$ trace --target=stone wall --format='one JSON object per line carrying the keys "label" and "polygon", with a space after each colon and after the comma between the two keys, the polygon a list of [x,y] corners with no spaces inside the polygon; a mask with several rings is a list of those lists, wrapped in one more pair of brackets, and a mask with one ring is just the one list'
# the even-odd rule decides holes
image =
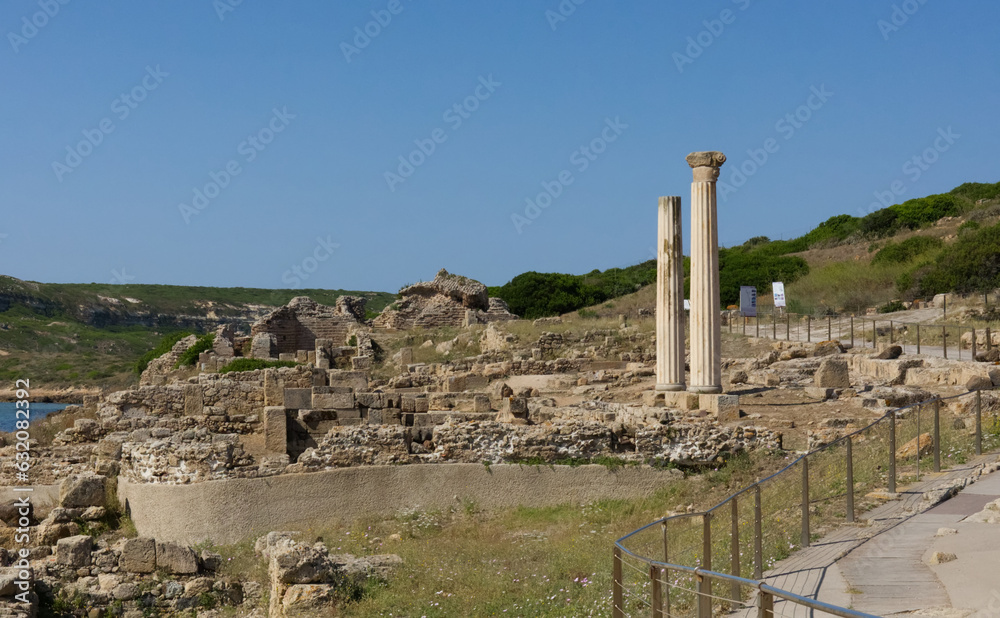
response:
{"label": "stone wall", "polygon": [[273,335],[274,342],[271,354],[275,356],[282,353],[294,353],[300,350],[315,350],[316,339],[327,339],[333,341],[335,345],[344,345],[352,328],[358,326],[360,322],[354,312],[358,310],[358,302],[350,301],[339,302],[336,307],[320,305],[306,297],[298,297],[291,300],[289,304],[272,312],[253,325],[251,331],[253,336],[268,334]]}
{"label": "stone wall", "polygon": [[477,463],[442,466],[379,466],[337,469],[313,474],[292,474],[260,479],[238,479],[186,485],[138,484],[123,478],[119,483],[118,496],[128,507],[139,534],[184,543],[198,543],[209,539],[218,544],[234,543],[271,530],[300,529],[310,525],[317,527],[372,516],[390,516],[407,509],[446,509],[456,504],[456,500],[471,500],[480,508],[491,510],[520,506],[540,506],[586,502],[607,498],[636,498],[648,496],[681,473],[645,467],[627,467],[611,471],[603,466],[554,466],[485,465]]}

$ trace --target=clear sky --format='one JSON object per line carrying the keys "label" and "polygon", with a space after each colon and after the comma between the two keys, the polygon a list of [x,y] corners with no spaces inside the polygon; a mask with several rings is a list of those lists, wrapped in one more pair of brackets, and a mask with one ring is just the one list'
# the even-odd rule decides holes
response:
{"label": "clear sky", "polygon": [[998,182],[1000,86],[999,4],[994,0],[843,0],[832,2],[729,0],[698,2],[631,0],[264,2],[260,0],[85,2],[81,0],[5,0],[0,6],[0,200],[0,273],[45,282],[117,282],[225,286],[346,288],[393,291],[445,268],[495,286],[526,270],[578,273],[641,262],[654,255],[657,197],[681,194],[688,215],[691,173],[683,158],[694,150],[721,150],[730,157],[720,177],[720,243],[735,245],[755,235],[793,238],[836,213],[864,214],[885,204],[948,190],[966,181]]}

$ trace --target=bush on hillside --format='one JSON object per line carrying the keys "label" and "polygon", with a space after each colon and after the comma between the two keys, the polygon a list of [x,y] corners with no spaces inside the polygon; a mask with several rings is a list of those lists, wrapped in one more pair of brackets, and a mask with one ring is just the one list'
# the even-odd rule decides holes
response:
{"label": "bush on hillside", "polygon": [[889,263],[899,264],[906,263],[921,255],[943,246],[943,242],[940,238],[925,236],[916,236],[897,243],[889,243],[873,257],[872,264]]}
{"label": "bush on hillside", "polygon": [[215,333],[211,333],[202,336],[190,347],[182,353],[175,364],[175,368],[195,365],[198,361],[199,355],[203,352],[210,351],[213,347]]}
{"label": "bush on hillside", "polygon": [[961,206],[958,198],[949,194],[939,194],[910,200],[900,204],[891,206],[890,210],[896,212],[900,225],[915,229],[928,224],[933,223],[946,216],[955,216],[961,213]]}
{"label": "bush on hillside", "polygon": [[859,232],[866,237],[875,239],[882,238],[895,234],[900,228],[897,211],[888,208],[884,208],[871,213],[862,218],[859,223]]}
{"label": "bush on hillside", "polygon": [[991,184],[989,183],[965,183],[949,192],[950,194],[958,197],[967,199],[973,202],[985,199],[995,199],[1000,198],[1000,182]]}
{"label": "bush on hillside", "polygon": [[746,251],[743,247],[728,249],[720,249],[720,283],[721,299],[724,306],[740,302],[740,286],[755,286],[760,293],[770,289],[772,282],[779,281],[789,283],[808,273],[809,269],[805,260],[799,257],[774,255],[765,250]]}
{"label": "bush on hillside", "polygon": [[135,374],[140,375],[148,366],[149,362],[157,358],[170,351],[174,345],[182,339],[192,334],[188,330],[170,334],[163,337],[154,349],[146,353],[138,360],[134,366]]}
{"label": "bush on hillside", "polygon": [[1000,286],[1000,223],[962,236],[952,245],[942,251],[929,271],[920,279],[919,286],[921,293],[929,296],[934,294],[954,291],[960,293],[981,293],[990,291]]}

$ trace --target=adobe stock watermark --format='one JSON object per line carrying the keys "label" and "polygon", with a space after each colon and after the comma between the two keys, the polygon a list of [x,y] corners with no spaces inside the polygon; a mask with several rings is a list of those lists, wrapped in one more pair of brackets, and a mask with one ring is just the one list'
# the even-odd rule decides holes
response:
{"label": "adobe stock watermark", "polygon": [[317,236],[317,243],[311,254],[302,259],[299,263],[292,265],[282,276],[281,281],[293,288],[299,287],[314,274],[322,263],[329,259],[341,245],[333,242],[329,234],[325,239]]}
{"label": "adobe stock watermark", "polygon": [[885,41],[889,41],[890,35],[898,31],[909,22],[910,18],[914,16],[920,9],[923,5],[927,4],[928,0],[904,0],[902,3],[892,5],[892,10],[888,19],[882,19],[877,22],[877,26]]}
{"label": "adobe stock watermark", "polygon": [[115,98],[110,105],[111,116],[104,117],[92,128],[83,129],[81,133],[84,138],[74,145],[66,145],[66,154],[62,161],[54,160],[51,165],[58,181],[62,183],[67,175],[76,170],[105,140],[117,128],[114,117],[120,122],[126,120],[141,103],[146,100],[150,93],[158,88],[170,74],[160,69],[160,64],[155,67],[146,66],[146,73],[136,86]]}
{"label": "adobe stock watermark", "polygon": [[[724,34],[726,27],[732,25],[736,20],[739,14],[728,8],[722,10],[715,19],[705,20],[701,23],[706,28],[694,36],[686,37],[687,45],[682,52],[674,52],[672,58],[680,74],[684,72],[684,66],[692,64],[719,38]],[[730,0],[743,12],[750,7],[752,0]]]}
{"label": "adobe stock watermark", "polygon": [[361,26],[354,27],[355,34],[350,43],[346,41],[341,42],[340,48],[348,64],[364,50],[370,46],[374,39],[378,38],[391,23],[395,16],[399,15],[406,9],[402,0],[389,0],[385,8],[371,11],[372,20]]}
{"label": "adobe stock watermark", "polygon": [[[728,175],[728,181],[720,180],[717,184],[718,195],[725,201],[729,195],[735,193],[742,187],[771,160],[772,155],[780,151],[781,144],[776,137],[767,137],[759,148],[747,150],[747,157],[739,164],[723,169],[723,173]],[[791,140],[835,94],[822,85],[818,87],[814,86],[810,87],[811,92],[804,103],[791,112],[778,119],[774,127],[775,132],[786,141]]]}
{"label": "adobe stock watermark", "polygon": [[573,15],[575,14],[578,7],[584,4],[588,0],[561,0],[554,10],[550,9],[546,10],[544,15],[549,24],[552,31],[556,31],[559,24],[564,23]]}
{"label": "adobe stock watermark", "polygon": [[184,223],[189,224],[192,216],[199,214],[230,185],[234,178],[240,175],[243,171],[240,160],[245,164],[253,162],[273,141],[277,135],[285,130],[296,116],[288,112],[287,107],[280,109],[272,108],[272,116],[265,126],[249,136],[237,145],[236,150],[241,157],[229,160],[220,172],[210,171],[208,175],[210,179],[204,186],[193,188],[190,204],[182,203],[177,206]]}
{"label": "adobe stock watermark", "polygon": [[22,16],[20,32],[9,31],[7,37],[15,53],[19,53],[21,47],[28,44],[30,40],[36,37],[43,28],[49,24],[51,19],[60,13],[62,7],[68,5],[71,0],[38,0],[37,4],[40,9],[29,16]]}
{"label": "adobe stock watermark", "polygon": [[243,0],[213,0],[213,7],[221,23],[224,22],[226,15],[235,11],[243,2]]}
{"label": "adobe stock watermark", "polygon": [[[395,192],[397,187],[413,176],[418,168],[425,164],[441,145],[449,139],[449,130],[439,127],[431,131],[429,137],[414,140],[415,149],[406,155],[400,155],[398,159],[399,163],[395,171],[385,171],[384,178],[390,191]],[[486,77],[480,76],[478,84],[470,95],[445,110],[442,115],[442,119],[450,128],[451,132],[457,131],[503,84],[495,81],[492,74]]]}
{"label": "adobe stock watermark", "polygon": [[939,161],[942,155],[950,150],[961,137],[950,125],[947,129],[939,128],[935,137],[929,146],[919,153],[906,160],[901,167],[901,173],[907,178],[894,180],[886,190],[873,192],[876,200],[869,205],[867,210],[859,207],[859,213],[863,216],[898,203],[896,198],[905,195],[910,185],[915,184],[933,165]]}
{"label": "adobe stock watermark", "polygon": [[136,277],[127,273],[124,266],[120,271],[115,269],[111,270],[112,278],[109,282],[109,284],[116,285],[124,285],[135,280]]}
{"label": "adobe stock watermark", "polygon": [[[524,227],[531,224],[550,206],[575,182],[576,178],[570,169],[564,169],[557,174],[554,180],[541,182],[543,191],[533,198],[526,198],[526,205],[522,214],[517,212],[511,214],[511,220],[517,233],[523,233]],[[605,124],[598,136],[571,153],[569,158],[570,166],[578,173],[583,173],[607,150],[608,146],[619,138],[630,126],[621,122],[620,117],[605,118]]]}

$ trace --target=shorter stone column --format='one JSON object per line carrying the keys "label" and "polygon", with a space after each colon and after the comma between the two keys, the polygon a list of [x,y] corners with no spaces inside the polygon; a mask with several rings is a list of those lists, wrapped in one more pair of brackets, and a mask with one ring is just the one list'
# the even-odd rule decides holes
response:
{"label": "shorter stone column", "polygon": [[656,345],[656,391],[682,391],[685,386],[684,295],[683,252],[681,196],[660,197],[658,213],[658,247],[657,264]]}

